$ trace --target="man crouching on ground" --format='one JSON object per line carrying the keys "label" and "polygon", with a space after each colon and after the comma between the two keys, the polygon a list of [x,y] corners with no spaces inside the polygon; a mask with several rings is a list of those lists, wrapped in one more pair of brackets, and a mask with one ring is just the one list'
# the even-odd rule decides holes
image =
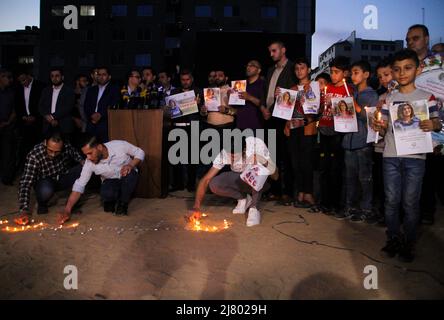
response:
{"label": "man crouching on ground", "polygon": [[143,150],[125,141],[114,140],[104,144],[99,143],[95,136],[86,135],[82,143],[82,152],[86,155],[87,159],[83,167],[80,177],[74,184],[71,195],[68,200],[63,213],[59,217],[59,223],[62,224],[66,222],[70,219],[72,209],[79,199],[91,177],[93,173],[100,176],[102,181],[101,190],[101,195],[104,206],[104,211],[115,213],[115,215],[127,215],[129,201],[136,187],[138,179],[138,175],[137,166],[144,160],[145,154]]}
{"label": "man crouching on ground", "polygon": [[[201,219],[201,212],[200,208],[208,187],[215,194],[224,197],[232,198],[238,200],[238,204],[233,210],[233,214],[244,214],[248,211],[248,216],[246,226],[251,227],[260,224],[261,216],[257,208],[262,193],[270,187],[266,182],[261,190],[257,191],[241,179],[241,174],[246,170],[249,165],[261,164],[272,174],[271,179],[277,180],[278,173],[275,165],[271,159],[269,152],[265,144],[261,139],[253,137],[242,138],[242,148],[237,148],[238,151],[232,147],[228,151],[224,149],[218,155],[213,162],[213,166],[204,177],[200,181],[196,193],[195,202],[191,219]],[[227,164],[231,164],[231,171],[219,173]]]}

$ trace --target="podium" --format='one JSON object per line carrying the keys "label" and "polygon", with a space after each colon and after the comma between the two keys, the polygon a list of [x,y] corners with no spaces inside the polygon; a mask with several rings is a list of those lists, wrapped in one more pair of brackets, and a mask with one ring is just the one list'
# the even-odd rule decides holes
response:
{"label": "podium", "polygon": [[139,181],[136,190],[135,196],[141,198],[158,198],[163,196],[162,169],[163,123],[163,110],[158,109],[154,110],[108,110],[108,127],[110,140],[124,140],[132,144],[141,148],[145,153],[145,160],[141,165],[139,169]]}

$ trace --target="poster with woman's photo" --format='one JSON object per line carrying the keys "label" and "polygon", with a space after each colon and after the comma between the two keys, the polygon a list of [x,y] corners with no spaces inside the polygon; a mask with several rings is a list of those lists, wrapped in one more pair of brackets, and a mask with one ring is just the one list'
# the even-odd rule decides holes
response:
{"label": "poster with woman's photo", "polygon": [[336,97],[331,99],[334,118],[334,127],[336,132],[347,133],[358,132],[358,127],[353,97],[346,97],[336,98]]}
{"label": "poster with woman's photo", "polygon": [[205,105],[208,111],[219,111],[219,106],[221,106],[221,95],[220,88],[205,88],[204,91],[204,97]]}
{"label": "poster with woman's photo", "polygon": [[304,114],[318,114],[319,109],[320,105],[320,89],[319,82],[313,80],[310,84],[310,89],[306,92],[304,91],[303,86],[299,86],[298,90],[302,91],[301,98],[301,103],[303,106]]}
{"label": "poster with woman's photo", "polygon": [[381,120],[382,116],[381,111],[378,111],[377,107],[366,107],[367,121],[367,132],[368,130],[367,137],[367,143],[376,143],[382,138],[377,132],[373,130],[373,122],[376,120]]}
{"label": "poster with woman's photo", "polygon": [[239,80],[235,81],[231,82],[232,87],[231,93],[229,99],[229,105],[245,105],[246,102],[243,98],[242,100],[239,96],[239,92],[240,93],[246,92],[246,88],[247,84],[246,80]]}
{"label": "poster with woman's photo", "polygon": [[412,155],[413,154],[429,153],[433,151],[432,137],[430,132],[425,132],[420,129],[420,121],[429,119],[428,100],[420,100],[418,101],[398,103],[390,105],[390,113],[398,156]]}
{"label": "poster with woman's photo", "polygon": [[444,100],[444,68],[439,68],[430,71],[424,72],[416,78],[415,84],[417,88],[421,89],[432,94],[437,98]]}
{"label": "poster with woman's photo", "polygon": [[171,119],[177,118],[198,112],[198,108],[194,91],[189,91],[181,93],[167,97],[166,98],[166,110],[170,113]]}
{"label": "poster with woman's photo", "polygon": [[277,97],[272,116],[275,117],[287,120],[291,120],[293,113],[298,93],[297,91],[286,89],[281,88],[279,96]]}

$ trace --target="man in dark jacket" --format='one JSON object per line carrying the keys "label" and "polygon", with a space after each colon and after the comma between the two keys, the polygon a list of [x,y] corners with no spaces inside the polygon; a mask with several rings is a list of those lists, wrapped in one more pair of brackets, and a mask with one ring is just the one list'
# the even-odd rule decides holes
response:
{"label": "man in dark jacket", "polygon": [[[269,47],[270,56],[274,62],[273,66],[269,68],[266,79],[265,96],[263,99],[266,107],[272,115],[275,102],[276,92],[279,88],[289,89],[297,83],[296,76],[294,70],[294,63],[287,58],[286,53],[286,48],[285,44],[279,41],[274,41]],[[278,167],[284,176],[280,176],[278,180],[273,183],[268,196],[269,200],[278,200],[282,194],[282,202],[285,204],[290,204],[293,197],[293,181],[291,173],[291,165],[289,161],[290,157],[286,156],[285,150],[286,148],[286,138],[284,134],[285,120],[276,118],[270,118],[266,124],[266,129],[276,129],[276,161]]]}
{"label": "man in dark jacket", "polygon": [[45,88],[45,84],[34,78],[31,73],[27,71],[20,72],[17,78],[19,85],[16,91],[15,104],[15,109],[20,140],[18,153],[19,157],[19,167],[23,167],[26,156],[36,144],[40,143],[43,138],[42,133],[43,119],[39,112],[39,103],[42,92]]}
{"label": "man in dark jacket", "polygon": [[73,110],[75,106],[75,93],[73,89],[65,85],[63,71],[59,68],[53,68],[50,73],[51,85],[43,90],[39,105],[39,111],[43,118],[43,131],[47,132],[50,127],[58,127],[61,133],[65,135],[69,140],[74,130],[74,123],[72,118]]}
{"label": "man in dark jacket", "polygon": [[97,77],[98,85],[88,89],[85,100],[84,107],[87,123],[86,131],[91,134],[97,137],[101,143],[105,143],[109,141],[108,132],[108,109],[119,103],[120,95],[118,87],[110,83],[111,79],[111,75],[107,67],[100,67],[98,70]]}

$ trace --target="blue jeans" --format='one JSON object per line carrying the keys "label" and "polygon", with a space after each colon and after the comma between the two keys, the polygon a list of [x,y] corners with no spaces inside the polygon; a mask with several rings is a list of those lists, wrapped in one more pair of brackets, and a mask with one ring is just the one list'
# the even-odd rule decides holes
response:
{"label": "blue jeans", "polygon": [[401,224],[399,212],[399,206],[401,203],[405,213],[403,221],[403,228],[406,241],[412,243],[416,241],[416,231],[420,216],[419,205],[423,178],[425,171],[425,160],[405,158],[384,158],[383,162],[383,166],[385,190],[385,213],[387,228],[387,233],[389,238],[401,236],[400,228]]}
{"label": "blue jeans", "polygon": [[360,210],[370,211],[372,210],[373,188],[373,181],[372,172],[373,158],[372,160],[373,152],[372,147],[366,147],[366,148],[355,150],[345,150],[345,164],[346,170],[345,174],[346,182],[346,208],[356,208],[359,199],[359,194],[361,194],[360,203]]}
{"label": "blue jeans", "polygon": [[68,173],[62,176],[57,180],[49,178],[42,179],[36,182],[35,186],[36,198],[39,206],[43,207],[47,207],[47,204],[49,201],[57,191],[67,190],[71,189],[74,183],[80,176],[82,169],[82,165],[78,165],[70,169]]}
{"label": "blue jeans", "polygon": [[138,173],[133,169],[130,174],[120,179],[107,179],[103,181],[101,188],[101,197],[104,202],[111,202],[120,201],[124,203],[129,203],[130,200],[133,193],[136,188],[138,180]]}

